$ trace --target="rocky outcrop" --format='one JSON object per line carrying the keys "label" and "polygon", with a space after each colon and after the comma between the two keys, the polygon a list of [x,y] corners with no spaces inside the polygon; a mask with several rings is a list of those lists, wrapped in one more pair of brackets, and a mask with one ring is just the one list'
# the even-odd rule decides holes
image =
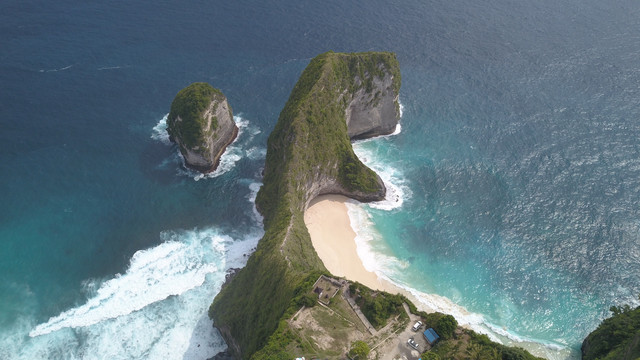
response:
{"label": "rocky outcrop", "polygon": [[[394,132],[399,121],[400,117],[397,88],[396,90],[394,86],[394,74],[390,72],[384,72],[383,78],[370,74],[365,75],[371,77],[370,81],[372,88],[361,87],[354,95],[347,108],[345,116],[348,128],[348,134],[351,139],[359,139],[368,138],[381,135],[387,135]],[[364,82],[358,77],[356,77],[356,84]]]}
{"label": "rocky outcrop", "polygon": [[204,173],[212,172],[217,168],[219,161],[227,146],[237,137],[238,129],[233,119],[232,111],[223,93],[205,83],[194,83],[179,92],[173,100],[168,118],[168,125],[167,130],[172,141],[178,144],[186,166]]}
{"label": "rocky outcrop", "polygon": [[312,199],[321,194],[340,194],[362,201],[383,200],[387,189],[378,175],[360,161],[352,149],[350,138],[360,138],[392,133],[399,119],[398,96],[401,81],[399,67],[395,54],[379,52],[345,54],[329,52],[314,57],[303,72],[291,93],[268,140],[263,184],[256,198],[256,205],[264,218],[265,234],[243,269],[218,293],[208,313],[227,342],[230,352],[239,359],[293,358],[280,343],[282,337],[274,334],[284,318],[299,309],[299,299],[310,287],[320,274],[328,272],[313,248],[310,237],[303,220],[303,214]]}

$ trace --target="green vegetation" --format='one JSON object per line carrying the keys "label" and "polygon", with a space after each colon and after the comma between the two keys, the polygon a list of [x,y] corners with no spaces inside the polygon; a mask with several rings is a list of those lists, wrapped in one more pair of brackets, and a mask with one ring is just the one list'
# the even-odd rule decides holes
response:
{"label": "green vegetation", "polygon": [[440,360],[440,357],[436,354],[432,352],[426,352],[421,355],[421,359],[424,360]]}
{"label": "green vegetation", "polygon": [[441,338],[441,339],[446,340],[452,338],[456,329],[458,326],[456,319],[451,315],[444,315],[434,324],[433,328]]}
{"label": "green vegetation", "polygon": [[398,315],[405,318],[407,317],[402,305],[406,298],[399,294],[394,295],[384,292],[374,291],[363,285],[358,283],[352,283],[349,288],[350,293],[355,297],[356,304],[359,306],[362,312],[374,328],[379,329],[385,326],[390,317]]}
{"label": "green vegetation", "polygon": [[[168,124],[167,131],[172,138],[180,138],[184,145],[190,148],[194,148],[203,142],[206,136],[211,135],[217,127],[217,119],[214,117],[209,128],[205,127],[206,123],[206,119],[202,116],[204,111],[207,109],[212,100],[222,101],[226,99],[220,90],[214,88],[206,83],[193,83],[180,91],[173,100],[170,112],[167,120]],[[178,116],[182,121],[178,122]]]}
{"label": "green vegetation", "polygon": [[394,54],[380,53],[342,54],[327,52],[312,59],[295,86],[269,138],[263,183],[255,202],[264,217],[265,233],[247,264],[217,296],[210,308],[209,314],[232,348],[240,351],[234,355],[240,358],[267,359],[292,358],[286,349],[300,341],[299,337],[292,335],[285,322],[306,300],[305,295],[319,275],[327,272],[312,246],[303,218],[303,213],[308,203],[317,193],[311,192],[311,186],[321,180],[340,185],[347,194],[365,200],[379,199],[384,193],[384,187],[374,172],[364,166],[353,152],[347,132],[345,111],[354,90],[373,84],[371,76],[387,71],[394,74],[394,88],[400,89],[399,67]]}
{"label": "green vegetation", "polygon": [[422,355],[422,359],[457,359],[480,360],[544,360],[530,354],[529,352],[521,348],[513,347],[509,347],[493,342],[485,335],[478,334],[471,330],[461,328],[457,328],[452,337],[445,340],[441,339],[432,349]]}
{"label": "green vegetation", "polygon": [[370,349],[366,342],[360,341],[355,341],[352,345],[352,346],[348,353],[349,357],[354,360],[362,360],[367,359],[368,353],[369,355]]}
{"label": "green vegetation", "polygon": [[632,360],[640,358],[640,306],[633,309],[630,306],[626,305],[622,307],[613,306],[611,309],[613,316],[603,321],[596,330],[589,334],[583,343],[582,348],[583,359],[588,360],[592,360],[599,359],[603,360],[616,359],[630,359]]}
{"label": "green vegetation", "polygon": [[462,328],[458,326],[457,322],[453,316],[437,312],[429,313],[418,311],[414,304],[406,298],[404,299],[412,313],[420,316],[424,322],[427,328],[433,328],[441,338],[431,350],[422,354],[422,359],[467,359],[474,360],[478,359],[485,360],[543,360],[534,356],[522,348],[508,347],[492,341],[485,335],[478,334],[471,330]]}

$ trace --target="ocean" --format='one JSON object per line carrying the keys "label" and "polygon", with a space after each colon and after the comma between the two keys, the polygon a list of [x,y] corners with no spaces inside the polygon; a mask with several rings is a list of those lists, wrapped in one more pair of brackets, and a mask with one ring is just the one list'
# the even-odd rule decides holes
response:
{"label": "ocean", "polygon": [[[262,234],[261,219],[252,204],[260,184],[267,138],[298,77],[313,56],[329,50],[347,52],[383,50],[397,52],[403,78],[401,131],[395,135],[356,143],[357,154],[381,174],[391,191],[385,203],[348,206],[360,253],[366,267],[412,291],[424,303],[454,313],[459,321],[502,341],[532,341],[550,359],[578,358],[581,340],[605,318],[611,305],[637,304],[640,287],[640,13],[638,1],[471,1],[281,1],[275,4],[253,1],[57,2],[8,0],[0,4],[0,213],[0,359],[120,359],[207,358],[227,348],[205,314],[229,269],[243,266]],[[163,132],[171,101],[179,90],[195,81],[206,81],[225,92],[242,131],[215,173],[204,177],[184,169],[177,151]]]}

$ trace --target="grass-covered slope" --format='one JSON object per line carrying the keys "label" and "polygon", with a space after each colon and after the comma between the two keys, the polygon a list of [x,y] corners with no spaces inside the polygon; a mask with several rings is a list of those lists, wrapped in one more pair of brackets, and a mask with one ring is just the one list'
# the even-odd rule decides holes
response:
{"label": "grass-covered slope", "polygon": [[582,347],[582,351],[583,359],[588,360],[602,359],[600,360],[627,359],[634,360],[640,358],[640,307],[633,309],[627,306],[621,308],[617,307],[612,307],[613,316],[603,321],[596,330],[590,333],[584,341]]}
{"label": "grass-covered slope", "polygon": [[393,53],[371,53],[343,54],[327,52],[312,59],[295,86],[269,138],[263,185],[255,202],[264,217],[265,234],[247,264],[215,298],[209,313],[235,355],[241,358],[248,358],[263,347],[285,317],[298,307],[298,301],[313,283],[319,274],[327,271],[312,246],[311,240],[303,220],[303,212],[314,197],[324,193],[339,193],[365,201],[384,198],[385,190],[382,181],[372,170],[363,165],[353,152],[347,132],[345,110],[357,90],[371,86],[373,76],[379,76],[387,72],[394,74],[394,89],[400,89],[399,65]]}

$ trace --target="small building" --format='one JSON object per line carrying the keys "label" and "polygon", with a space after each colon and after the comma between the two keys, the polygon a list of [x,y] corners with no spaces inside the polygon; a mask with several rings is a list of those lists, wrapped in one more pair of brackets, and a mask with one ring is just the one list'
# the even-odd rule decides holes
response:
{"label": "small building", "polygon": [[428,328],[428,329],[424,331],[423,335],[429,344],[432,346],[439,340],[439,336],[435,331],[433,328]]}

